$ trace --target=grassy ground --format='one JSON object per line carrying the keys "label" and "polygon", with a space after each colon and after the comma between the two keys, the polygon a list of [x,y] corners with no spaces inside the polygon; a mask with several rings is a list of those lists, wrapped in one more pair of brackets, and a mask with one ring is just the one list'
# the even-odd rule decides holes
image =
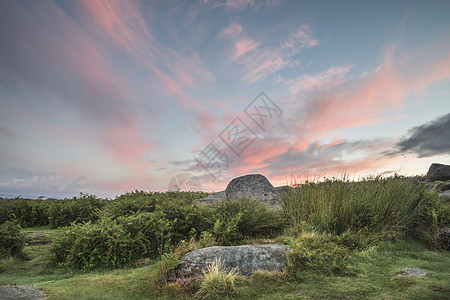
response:
{"label": "grassy ground", "polygon": [[[353,274],[344,277],[320,275],[313,271],[303,271],[298,281],[289,281],[281,274],[259,273],[253,276],[238,278],[239,299],[450,299],[450,259],[447,253],[434,250],[420,243],[409,240],[401,240],[396,243],[384,242],[356,255],[352,261]],[[155,282],[159,262],[154,262],[147,266],[109,271],[111,270],[84,273],[67,269],[55,269],[48,265],[49,244],[45,245],[30,245],[25,248],[28,259],[5,259],[0,261],[0,285],[12,285],[31,284],[36,285],[49,295],[48,299],[171,299],[191,299],[192,295],[180,293],[179,290],[168,287],[158,288]],[[419,267],[428,272],[429,276],[422,278],[399,277],[398,273],[405,267]],[[50,237],[56,231],[46,228],[27,228],[24,232],[46,232]]]}

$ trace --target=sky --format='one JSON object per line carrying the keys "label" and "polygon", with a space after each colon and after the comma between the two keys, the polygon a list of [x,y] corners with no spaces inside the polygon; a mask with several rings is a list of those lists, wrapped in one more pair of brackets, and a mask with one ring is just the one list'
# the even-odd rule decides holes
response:
{"label": "sky", "polygon": [[201,190],[210,192],[223,190],[231,179],[241,175],[257,173],[265,175],[275,186],[314,179],[346,176],[354,180],[373,175],[424,175],[432,162],[450,165],[450,1],[290,1],[286,0],[106,1],[93,0],[55,1],[0,0],[0,197],[72,197],[84,193],[111,198],[129,191]]}

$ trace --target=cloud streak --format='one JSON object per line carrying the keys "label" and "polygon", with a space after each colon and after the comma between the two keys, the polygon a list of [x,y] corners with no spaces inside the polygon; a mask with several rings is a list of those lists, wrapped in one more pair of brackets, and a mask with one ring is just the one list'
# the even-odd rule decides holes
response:
{"label": "cloud streak", "polygon": [[231,60],[236,63],[243,66],[245,70],[243,79],[246,84],[251,84],[262,80],[295,63],[292,59],[303,49],[317,46],[319,43],[318,39],[314,37],[311,26],[307,24],[302,25],[278,44],[274,45],[265,40],[257,41],[249,38],[242,34],[242,26],[238,23],[232,23],[220,33],[221,36],[230,38],[234,44]]}
{"label": "cloud streak", "polygon": [[407,136],[404,136],[396,145],[397,151],[390,152],[389,155],[394,155],[412,153],[418,156],[419,158],[445,154],[450,154],[450,113],[449,113],[423,125],[417,126],[409,130]]}

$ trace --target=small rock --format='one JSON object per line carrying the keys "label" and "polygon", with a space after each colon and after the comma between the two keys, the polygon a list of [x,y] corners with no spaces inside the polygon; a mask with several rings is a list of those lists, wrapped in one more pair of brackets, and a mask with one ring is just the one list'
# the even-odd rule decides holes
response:
{"label": "small rock", "polygon": [[400,274],[398,274],[399,276],[414,277],[422,277],[427,276],[427,273],[423,270],[419,268],[411,267],[405,267]]}

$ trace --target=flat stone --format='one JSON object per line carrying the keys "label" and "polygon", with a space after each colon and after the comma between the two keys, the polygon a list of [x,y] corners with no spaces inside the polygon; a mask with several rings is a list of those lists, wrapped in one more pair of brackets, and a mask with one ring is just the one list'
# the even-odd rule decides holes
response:
{"label": "flat stone", "polygon": [[289,251],[289,247],[285,245],[269,244],[258,244],[256,245],[228,246],[217,246],[200,249],[190,252],[180,259],[180,264],[176,270],[185,276],[190,276],[202,273],[203,270],[207,270],[207,267],[217,259],[221,261],[225,271],[230,271],[235,267],[240,275],[251,275],[255,270],[272,271],[284,271],[287,265],[287,251]]}
{"label": "flat stone", "polygon": [[439,197],[442,198],[450,198],[450,190],[446,190],[446,191],[439,193],[438,194]]}
{"label": "flat stone", "polygon": [[45,294],[31,285],[19,285],[21,286],[13,287],[0,287],[0,299],[3,300],[37,300],[45,298]]}
{"label": "flat stone", "polygon": [[427,273],[423,270],[419,268],[412,267],[408,267],[403,269],[399,276],[412,277],[422,277],[427,276]]}

